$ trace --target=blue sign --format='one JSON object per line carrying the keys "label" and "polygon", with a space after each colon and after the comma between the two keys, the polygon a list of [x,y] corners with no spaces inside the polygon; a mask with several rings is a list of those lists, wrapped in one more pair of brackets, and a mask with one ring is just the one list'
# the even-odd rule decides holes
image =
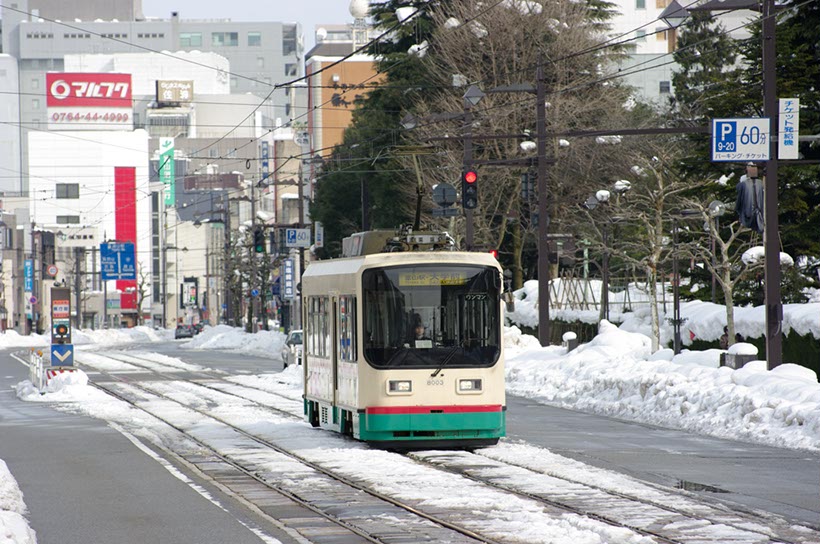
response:
{"label": "blue sign", "polygon": [[257,297],[259,294],[259,290],[255,288],[251,290],[251,296],[253,297]]}
{"label": "blue sign", "polygon": [[712,162],[765,161],[769,159],[769,148],[770,120],[766,118],[739,118],[735,119],[712,119]]}
{"label": "blue sign", "polygon": [[33,292],[33,259],[26,259],[24,262],[24,292]]}
{"label": "blue sign", "polygon": [[51,344],[51,362],[52,366],[73,366],[73,357],[74,353],[73,344]]}
{"label": "blue sign", "polygon": [[136,280],[135,248],[133,243],[108,242],[100,244],[101,266],[101,272],[102,280]]}
{"label": "blue sign", "polygon": [[294,269],[294,263],[293,259],[286,259],[283,264],[284,272],[284,298],[290,300],[294,298],[294,288],[295,284]]}
{"label": "blue sign", "polygon": [[262,159],[261,164],[263,177],[263,181],[267,179],[269,175],[269,145],[267,141],[263,141],[261,144],[261,157]]}

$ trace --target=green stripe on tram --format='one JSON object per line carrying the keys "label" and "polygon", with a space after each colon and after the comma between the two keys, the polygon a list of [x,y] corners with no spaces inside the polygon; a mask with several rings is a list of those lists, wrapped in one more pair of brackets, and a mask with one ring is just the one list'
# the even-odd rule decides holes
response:
{"label": "green stripe on tram", "polygon": [[380,440],[413,439],[421,440],[444,439],[493,438],[505,436],[506,426],[504,412],[483,412],[461,413],[396,414],[362,414],[359,421],[359,439],[378,441]]}

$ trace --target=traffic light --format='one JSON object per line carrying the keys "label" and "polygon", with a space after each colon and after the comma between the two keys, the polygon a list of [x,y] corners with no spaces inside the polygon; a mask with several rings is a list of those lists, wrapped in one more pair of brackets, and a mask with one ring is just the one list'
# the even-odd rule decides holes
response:
{"label": "traffic light", "polygon": [[462,175],[462,204],[464,209],[473,209],[477,208],[478,198],[477,173],[473,170],[465,170]]}
{"label": "traffic light", "polygon": [[254,227],[253,234],[253,239],[254,251],[257,253],[265,253],[265,235],[264,228],[258,226]]}

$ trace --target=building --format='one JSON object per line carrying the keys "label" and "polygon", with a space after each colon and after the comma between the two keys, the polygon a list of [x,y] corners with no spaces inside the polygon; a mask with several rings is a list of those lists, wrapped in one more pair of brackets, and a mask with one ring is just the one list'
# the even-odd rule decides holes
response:
{"label": "building", "polygon": [[[217,73],[233,94],[250,93],[259,98],[260,104],[269,104],[270,112],[266,117],[267,128],[273,128],[276,118],[287,119],[292,115],[290,98],[285,88],[273,90],[273,86],[301,76],[303,54],[300,25],[293,23],[265,22],[235,22],[228,20],[185,20],[172,11],[167,19],[144,18],[140,0],[83,0],[76,2],[62,2],[58,0],[19,0],[12,5],[5,3],[2,10],[2,52],[16,59],[19,99],[20,141],[25,142],[27,131],[43,130],[48,124],[45,100],[46,72],[68,72],[65,62],[65,55],[136,53],[154,52],[173,57],[178,51],[219,54],[228,60],[230,70],[217,69]],[[25,168],[17,167],[16,179],[3,177],[0,191],[24,194],[29,190]],[[27,165],[27,150],[23,143],[17,165]],[[3,78],[3,87],[14,84]],[[142,128],[138,118],[136,128]],[[6,152],[0,147],[0,157]]]}

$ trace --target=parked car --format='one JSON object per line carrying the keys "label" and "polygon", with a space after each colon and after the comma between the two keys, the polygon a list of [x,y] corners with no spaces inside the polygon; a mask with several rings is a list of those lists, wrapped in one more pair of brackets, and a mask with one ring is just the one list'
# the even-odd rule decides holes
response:
{"label": "parked car", "polygon": [[193,327],[194,326],[181,324],[176,327],[175,334],[175,339],[186,338],[193,338],[195,334]]}
{"label": "parked car", "polygon": [[285,344],[281,351],[281,356],[285,368],[292,364],[302,365],[302,361],[303,349],[302,330],[291,330],[288,334]]}

